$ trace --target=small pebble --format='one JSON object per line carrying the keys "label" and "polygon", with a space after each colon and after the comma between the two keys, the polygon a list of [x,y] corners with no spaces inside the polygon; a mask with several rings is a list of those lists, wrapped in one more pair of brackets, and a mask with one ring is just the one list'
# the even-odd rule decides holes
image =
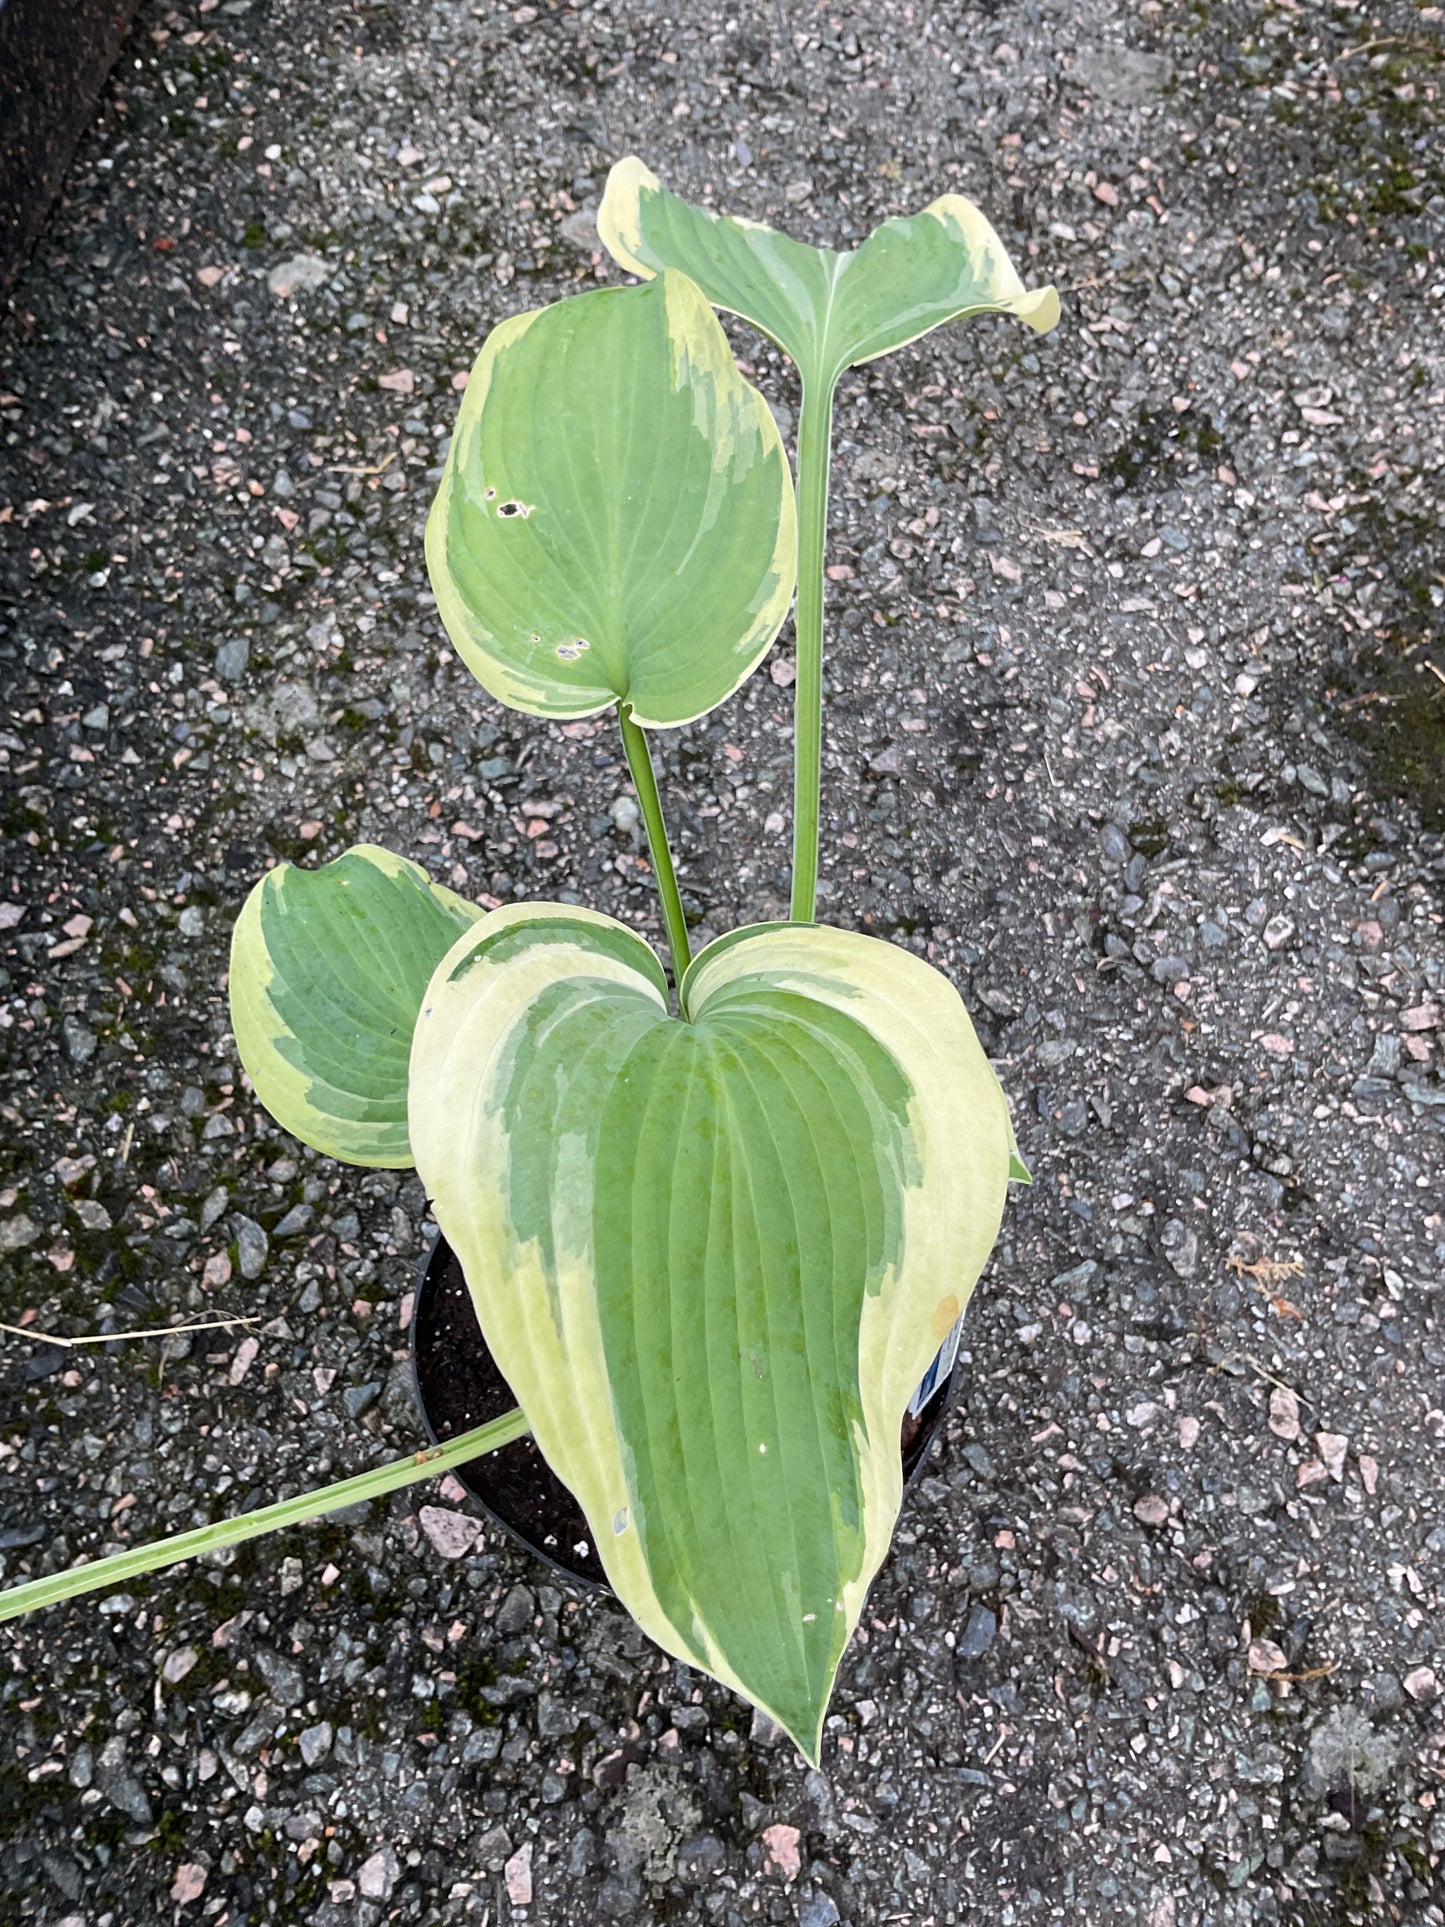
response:
{"label": "small pebble", "polygon": [[232,1215],[231,1222],[237,1244],[239,1269],[244,1280],[253,1280],[259,1277],[266,1266],[269,1254],[269,1240],[266,1233],[256,1221],[248,1216],[238,1213]]}
{"label": "small pebble", "polygon": [[199,1658],[198,1649],[192,1645],[181,1648],[177,1648],[167,1655],[162,1667],[162,1676],[167,1685],[177,1685],[184,1680],[197,1663]]}
{"label": "small pebble", "polygon": [[452,1560],[461,1558],[473,1550],[482,1535],[482,1523],[476,1517],[436,1506],[424,1505],[419,1509],[418,1520],[423,1532],[434,1548],[444,1558]]}
{"label": "small pebble", "polygon": [[364,1899],[384,1903],[390,1899],[400,1875],[400,1863],[394,1848],[388,1844],[369,1856],[358,1870],[356,1878],[358,1889]]}
{"label": "small pebble", "polygon": [[503,1876],[509,1899],[514,1907],[530,1906],[533,1896],[532,1859],[534,1846],[530,1840],[523,1844],[504,1865]]}
{"label": "small pebble", "polygon": [[971,1660],[980,1658],[989,1650],[996,1636],[998,1622],[995,1614],[985,1605],[974,1603],[963,1629],[958,1635],[954,1649],[956,1659]]}
{"label": "small pebble", "polygon": [[1294,1441],[1300,1436],[1299,1402],[1295,1393],[1287,1387],[1275,1386],[1270,1393],[1268,1422],[1270,1431],[1283,1440]]}
{"label": "small pebble", "polygon": [[1430,1666],[1420,1666],[1406,1673],[1402,1682],[1404,1690],[1413,1700],[1428,1705],[1439,1696],[1440,1688],[1435,1671]]}

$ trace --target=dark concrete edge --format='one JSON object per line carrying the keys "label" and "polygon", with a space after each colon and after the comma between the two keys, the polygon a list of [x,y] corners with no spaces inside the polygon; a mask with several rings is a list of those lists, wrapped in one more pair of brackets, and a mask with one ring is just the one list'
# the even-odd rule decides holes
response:
{"label": "dark concrete edge", "polygon": [[40,237],[103,88],[121,52],[142,3],[137,0],[0,0],[0,302],[17,290],[24,267]]}

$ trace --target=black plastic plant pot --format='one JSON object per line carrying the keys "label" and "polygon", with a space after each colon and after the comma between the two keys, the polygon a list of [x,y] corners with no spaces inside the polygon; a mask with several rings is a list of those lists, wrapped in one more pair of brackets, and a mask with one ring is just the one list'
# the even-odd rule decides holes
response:
{"label": "black plastic plant pot", "polygon": [[[419,1274],[411,1322],[411,1354],[414,1386],[425,1431],[432,1444],[442,1443],[513,1408],[518,1403],[483,1338],[460,1262],[439,1232]],[[475,1503],[497,1525],[543,1561],[583,1589],[610,1591],[588,1524],[575,1498],[554,1474],[529,1436],[454,1468],[454,1474]],[[929,1376],[938,1375],[916,1413],[906,1413],[899,1435],[905,1485],[917,1479],[941,1430],[959,1375],[953,1349],[946,1345]]]}

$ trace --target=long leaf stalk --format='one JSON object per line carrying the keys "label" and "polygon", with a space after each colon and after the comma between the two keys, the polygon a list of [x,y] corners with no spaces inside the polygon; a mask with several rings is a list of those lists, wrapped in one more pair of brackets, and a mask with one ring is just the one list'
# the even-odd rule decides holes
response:
{"label": "long leaf stalk", "polygon": [[795,620],[796,648],[794,817],[791,921],[809,923],[814,920],[818,879],[821,785],[823,620],[830,442],[834,381],[804,379],[797,450],[798,584]]}
{"label": "long leaf stalk", "polygon": [[627,762],[637,794],[659,892],[672,961],[674,983],[679,986],[691,959],[690,944],[646,731],[636,724],[624,702],[618,704],[618,714]]}
{"label": "long leaf stalk", "polygon": [[0,1622],[63,1600],[106,1588],[132,1578],[381,1496],[436,1475],[526,1435],[531,1428],[518,1408],[439,1445],[344,1480],[213,1524],[164,1538],[0,1592]]}

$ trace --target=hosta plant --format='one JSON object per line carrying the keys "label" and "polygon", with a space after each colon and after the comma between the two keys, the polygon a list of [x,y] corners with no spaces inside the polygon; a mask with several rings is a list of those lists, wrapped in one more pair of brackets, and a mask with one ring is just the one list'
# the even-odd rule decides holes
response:
{"label": "hosta plant", "polygon": [[[466,1278],[486,1341],[518,1398],[520,1414],[446,1448],[448,1463],[526,1429],[584,1509],[615,1592],[657,1643],[767,1710],[814,1760],[836,1669],[891,1537],[902,1494],[900,1419],[986,1262],[1018,1162],[1004,1096],[952,984],[905,948],[813,921],[818,864],[824,559],[830,406],[841,373],[962,314],[1006,313],[1046,330],[1058,316],[1053,290],[1025,291],[989,223],[956,196],[880,228],[853,254],[837,254],[688,206],[633,159],[613,169],[599,223],[609,250],[642,280],[503,321],[474,364],[427,529],[426,556],[442,622],[467,667],[500,702],[541,717],[576,718],[614,709],[648,837],[670,955],[611,917],[561,903],[515,903],[487,914],[396,853],[361,844],[315,871],[281,864],[257,883],[234,929],[230,991],[238,1049],[258,1096],[284,1126],[319,1151],[358,1165],[416,1167]],[[647,738],[724,703],[769,651],[789,611],[796,579],[798,663],[792,920],[734,929],[692,957]],[[789,353],[803,377],[797,500],[774,416],[735,361],[713,307],[741,314]],[[27,1604],[98,1582],[93,1566],[26,1587]],[[422,1476],[438,1462],[422,1454],[375,1481]],[[339,1491],[287,1502],[286,1518],[341,1498]],[[125,1559],[180,1557],[174,1541]]]}

